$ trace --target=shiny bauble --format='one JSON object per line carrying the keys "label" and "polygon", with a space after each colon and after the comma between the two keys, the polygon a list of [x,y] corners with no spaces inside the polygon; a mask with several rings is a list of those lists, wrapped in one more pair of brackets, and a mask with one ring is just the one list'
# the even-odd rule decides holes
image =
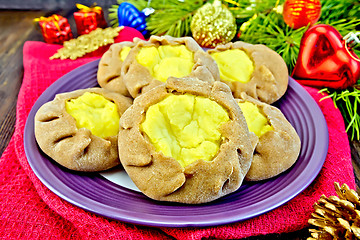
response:
{"label": "shiny bauble", "polygon": [[301,41],[298,58],[292,74],[292,77],[302,84],[310,86],[322,88],[325,87],[335,89],[344,89],[354,85],[360,77],[360,61],[356,54],[352,51],[338,31],[332,26],[323,24],[319,24],[308,29],[304,34]]}
{"label": "shiny bauble", "polygon": [[215,47],[220,44],[225,44],[231,41],[234,37],[236,33],[236,24],[235,19],[232,13],[226,7],[222,5],[221,1],[216,0],[212,3],[207,3],[200,7],[194,15],[191,22],[190,28],[194,39],[203,47],[207,48],[211,48]]}
{"label": "shiny bauble", "polygon": [[129,3],[125,2],[124,2],[119,5],[119,6],[117,10],[118,26],[126,26],[134,28],[139,31],[144,35],[146,35],[148,31],[146,29],[146,15],[142,12],[138,10],[135,6]]}
{"label": "shiny bauble", "polygon": [[313,25],[319,20],[321,13],[321,5],[320,0],[286,0],[284,4],[283,11],[283,17],[286,24],[291,27],[295,29],[309,25]]}

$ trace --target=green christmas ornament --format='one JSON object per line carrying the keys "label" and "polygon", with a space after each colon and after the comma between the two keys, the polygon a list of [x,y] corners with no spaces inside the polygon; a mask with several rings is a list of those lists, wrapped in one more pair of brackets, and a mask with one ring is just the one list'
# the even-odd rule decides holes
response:
{"label": "green christmas ornament", "polygon": [[212,3],[207,3],[200,7],[194,15],[191,22],[190,28],[194,39],[203,47],[208,47],[206,48],[215,47],[221,44],[225,44],[231,41],[235,36],[237,27],[235,18],[228,8],[222,5],[221,1],[217,0]]}

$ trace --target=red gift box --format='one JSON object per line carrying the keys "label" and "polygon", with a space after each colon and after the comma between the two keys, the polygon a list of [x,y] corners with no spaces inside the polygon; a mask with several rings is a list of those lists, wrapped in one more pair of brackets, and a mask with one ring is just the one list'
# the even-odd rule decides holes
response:
{"label": "red gift box", "polygon": [[107,23],[105,20],[103,11],[101,7],[97,6],[88,7],[84,5],[80,4],[76,4],[76,5],[79,10],[80,11],[75,12],[74,15],[75,22],[77,27],[77,31],[78,35],[88,34],[90,32],[96,29],[97,28],[105,28],[107,27]]}
{"label": "red gift box", "polygon": [[70,25],[67,19],[59,15],[55,14],[51,15],[53,16],[47,17],[42,17],[34,19],[35,22],[38,22],[39,25],[45,42],[48,43],[63,44],[63,42],[67,41],[73,38],[73,35],[71,30]]}

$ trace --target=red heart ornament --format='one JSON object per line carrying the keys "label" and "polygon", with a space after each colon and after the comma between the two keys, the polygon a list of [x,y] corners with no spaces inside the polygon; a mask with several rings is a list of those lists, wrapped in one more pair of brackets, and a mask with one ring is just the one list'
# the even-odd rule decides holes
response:
{"label": "red heart ornament", "polygon": [[360,60],[353,51],[349,49],[339,32],[334,27],[324,24],[319,24],[308,29],[304,34],[301,41],[299,55],[295,66],[292,75],[299,83],[310,86],[319,87],[326,87],[336,89],[344,89],[355,84],[360,76]]}

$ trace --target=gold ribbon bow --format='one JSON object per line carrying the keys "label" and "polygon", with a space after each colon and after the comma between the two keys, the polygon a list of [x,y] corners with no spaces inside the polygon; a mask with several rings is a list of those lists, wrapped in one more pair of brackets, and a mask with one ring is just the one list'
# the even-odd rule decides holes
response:
{"label": "gold ribbon bow", "polygon": [[41,26],[42,28],[49,22],[53,22],[55,26],[58,30],[59,31],[60,31],[60,27],[58,23],[58,22],[60,18],[58,15],[54,14],[48,17],[44,17],[42,16],[38,18],[35,18],[33,21],[36,23],[42,22]]}
{"label": "gold ribbon bow", "polygon": [[78,4],[77,2],[76,7],[80,10],[78,11],[86,13],[93,12],[100,14],[102,10],[103,9],[99,6],[94,5],[90,7],[86,6],[82,4]]}

